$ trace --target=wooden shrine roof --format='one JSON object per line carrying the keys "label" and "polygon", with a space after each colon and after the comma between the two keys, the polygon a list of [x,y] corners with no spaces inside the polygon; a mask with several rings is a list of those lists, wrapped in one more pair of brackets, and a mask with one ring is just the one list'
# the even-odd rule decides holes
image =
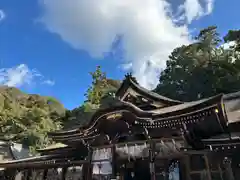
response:
{"label": "wooden shrine roof", "polygon": [[[85,163],[85,161],[74,159],[71,153],[76,150],[81,150],[81,147],[87,149],[85,142],[99,138],[100,139],[104,138],[109,139],[108,134],[101,134],[98,129],[100,122],[106,123],[108,119],[115,119],[111,122],[117,122],[118,118],[124,117],[122,119],[132,126],[138,125],[150,131],[152,127],[162,132],[165,128],[169,129],[176,128],[180,130],[184,125],[197,123],[200,128],[200,131],[205,132],[201,128],[206,127],[206,123],[210,122],[215,118],[220,124],[218,128],[222,128],[225,124],[227,126],[240,121],[240,92],[233,93],[224,95],[222,94],[212,97],[190,102],[179,102],[147,92],[135,82],[129,78],[131,86],[140,90],[142,94],[147,93],[147,95],[162,101],[171,102],[171,106],[161,108],[153,110],[143,110],[131,103],[120,100],[115,105],[108,108],[98,110],[93,116],[89,124],[86,126],[63,131],[54,132],[48,133],[55,141],[66,142],[66,144],[58,143],[53,146],[38,150],[41,154],[49,154],[36,157],[22,159],[20,160],[4,161],[0,162],[0,168],[42,168],[43,164],[49,167],[53,167]],[[240,134],[229,136],[229,134],[224,134],[224,136],[211,137],[206,139],[202,138],[201,141],[210,151],[230,151],[240,148]],[[111,143],[107,146],[122,145],[119,143]],[[124,90],[119,90],[117,94],[119,97]],[[120,89],[129,87],[123,83]],[[210,131],[215,128],[206,129],[206,131]],[[123,142],[122,144],[128,144],[132,142]],[[68,152],[69,149],[69,154],[60,152]],[[204,121],[203,125],[199,123]]]}
{"label": "wooden shrine roof", "polygon": [[41,155],[46,154],[53,154],[66,153],[74,150],[74,147],[71,147],[65,144],[61,143],[58,143],[51,145],[45,148],[39,149],[37,149],[37,153],[38,151]]}
{"label": "wooden shrine roof", "polygon": [[[154,110],[143,110],[132,104],[132,103],[119,100],[117,104],[108,108],[98,110],[93,116],[90,122],[87,126],[72,130],[73,131],[57,132],[48,133],[55,141],[62,142],[71,146],[81,143],[86,144],[93,142],[94,140],[103,138],[103,135],[109,135],[101,132],[100,128],[104,127],[106,129],[118,129],[119,125],[110,126],[111,123],[115,123],[122,122],[126,124],[122,127],[141,127],[147,129],[152,138],[170,137],[172,130],[176,129],[180,132],[186,125],[195,135],[201,139],[204,138],[210,138],[211,136],[227,132],[230,128],[233,122],[240,121],[240,118],[234,120],[229,118],[234,116],[229,116],[229,114],[234,112],[235,114],[239,113],[240,107],[240,92],[225,95],[221,94],[216,96],[191,102],[187,102],[169,107],[161,108]],[[194,146],[194,139],[190,139],[192,140],[188,143]],[[156,130],[163,133],[158,135],[154,134]],[[111,136],[109,143],[111,143],[115,136]],[[234,125],[232,126],[236,128],[238,126]],[[239,132],[240,125],[237,130]],[[107,125],[109,121],[110,125]]]}
{"label": "wooden shrine roof", "polygon": [[131,88],[135,91],[142,95],[142,96],[147,97],[155,101],[159,101],[164,103],[169,106],[183,103],[180,101],[171,99],[158,94],[152,91],[148,90],[143,87],[141,87],[134,79],[133,81],[133,77],[129,74],[130,75],[126,75],[125,79],[122,83],[120,87],[116,93],[116,97],[120,98],[118,99],[123,99],[126,94],[128,89]]}
{"label": "wooden shrine roof", "polygon": [[186,114],[190,114],[192,113],[201,111],[212,107],[216,107],[222,103],[223,94],[220,94],[212,97],[199,100],[190,102],[185,102],[185,103],[169,107],[157,109],[150,111],[154,113],[153,118],[153,119],[157,119],[159,117],[165,117],[178,116],[182,116]]}
{"label": "wooden shrine roof", "polygon": [[63,166],[80,165],[86,162],[85,160],[77,160],[73,158],[75,157],[69,158],[71,157],[65,157],[65,158],[60,155],[46,155],[42,156],[39,156],[17,160],[5,161],[0,161],[0,168],[7,168],[22,169],[31,168],[29,169],[38,168],[42,169],[44,168],[59,167]]}
{"label": "wooden shrine roof", "polygon": [[81,135],[84,130],[89,128],[93,123],[99,119],[99,117],[105,116],[105,117],[116,112],[124,112],[128,111],[132,113],[137,117],[141,117],[141,119],[146,119],[146,120],[150,119],[157,120],[162,117],[167,118],[172,116],[179,117],[187,113],[192,113],[196,111],[200,111],[210,107],[210,106],[214,106],[220,103],[224,103],[229,123],[230,122],[240,121],[240,115],[239,111],[240,107],[240,92],[223,95],[222,94],[212,97],[191,102],[187,102],[169,107],[161,108],[155,110],[145,111],[130,103],[119,100],[118,104],[109,108],[99,109],[93,116],[89,124],[84,127],[71,129],[62,131],[58,131],[49,133],[50,136],[70,136]]}
{"label": "wooden shrine roof", "polygon": [[48,160],[50,160],[58,156],[54,155],[43,155],[45,156],[40,156],[25,158],[20,159],[16,160],[4,160],[0,161],[0,168],[5,168],[9,165],[21,165],[25,163],[38,162],[42,162]]}
{"label": "wooden shrine roof", "polygon": [[[91,136],[95,133],[88,131],[94,130],[95,126],[94,125],[100,120],[115,113],[124,113],[131,112],[135,118],[139,120],[143,123],[149,123],[149,120],[155,121],[155,122],[169,119],[170,118],[178,118],[185,117],[196,112],[203,111],[212,107],[216,107],[224,103],[226,111],[227,117],[226,117],[229,122],[236,121],[240,121],[240,114],[238,110],[240,108],[240,104],[237,110],[233,111],[233,106],[237,107],[236,106],[236,98],[240,99],[240,92],[223,95],[222,94],[212,97],[195,101],[189,102],[182,102],[178,101],[162,96],[150,91],[143,88],[133,79],[131,75],[127,75],[121,86],[116,94],[116,100],[115,105],[108,108],[103,109],[99,109],[93,116],[87,126],[62,131],[50,132],[48,136],[55,137],[76,137],[74,136],[82,137],[87,136]],[[168,106],[163,107],[153,110],[143,110],[133,104],[129,102],[124,101],[122,97],[126,92],[128,88],[132,88],[136,91],[143,95],[158,101],[161,101],[168,104]]]}
{"label": "wooden shrine roof", "polygon": [[92,135],[96,124],[102,119],[105,119],[118,113],[122,114],[127,113],[131,114],[136,120],[142,123],[150,123],[151,121],[156,122],[160,122],[164,120],[169,120],[169,118],[180,119],[180,117],[185,116],[191,115],[194,113],[199,113],[213,107],[217,108],[221,104],[223,95],[218,95],[213,97],[196,101],[190,102],[188,102],[181,104],[169,107],[157,109],[157,110],[146,111],[142,110],[139,108],[128,102],[121,102],[121,105],[117,106],[113,106],[109,108],[105,109],[101,109],[96,112],[93,116],[88,126],[83,127],[80,129],[69,132],[55,132],[49,133],[50,136],[55,137],[72,137],[76,136],[83,137],[88,135]]}
{"label": "wooden shrine roof", "polygon": [[5,141],[0,141],[0,148],[1,154],[4,156],[1,158],[6,159],[20,159],[30,157],[32,156],[30,152],[28,147],[26,147],[21,144],[13,142]]}
{"label": "wooden shrine roof", "polygon": [[80,128],[73,128],[75,129],[70,129],[60,130],[52,132],[49,132],[50,135],[53,134],[65,135],[69,135],[74,134],[80,132],[80,130],[79,132]]}
{"label": "wooden shrine roof", "polygon": [[51,150],[59,148],[64,148],[68,146],[68,145],[61,143],[57,143],[52,145],[45,147],[47,148],[39,149],[37,150],[39,151]]}

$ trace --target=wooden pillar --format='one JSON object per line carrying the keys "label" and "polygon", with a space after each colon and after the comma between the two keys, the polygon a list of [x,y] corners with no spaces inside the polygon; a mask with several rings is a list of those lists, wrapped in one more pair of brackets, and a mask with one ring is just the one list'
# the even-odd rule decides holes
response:
{"label": "wooden pillar", "polygon": [[26,175],[27,175],[26,180],[30,180],[32,175],[32,170],[28,169],[30,170],[27,170]]}
{"label": "wooden pillar", "polygon": [[149,141],[150,146],[149,155],[149,164],[150,168],[151,180],[155,180],[156,176],[155,169],[155,142],[151,141]]}
{"label": "wooden pillar", "polygon": [[117,161],[116,156],[116,147],[117,146],[113,145],[111,151],[112,149],[112,164],[111,162],[112,166],[112,172],[111,179],[116,179],[117,173],[117,164],[116,159]]}
{"label": "wooden pillar", "polygon": [[204,155],[205,166],[207,174],[207,180],[211,180],[212,178],[211,179],[211,174],[210,167],[207,155]]}
{"label": "wooden pillar", "polygon": [[32,169],[28,169],[27,172],[27,176],[26,180],[28,180],[32,179],[32,177],[33,171],[32,173],[33,170]]}
{"label": "wooden pillar", "polygon": [[92,177],[93,173],[92,175],[93,168],[93,164],[91,163],[89,163],[88,168],[88,179],[86,180],[92,180]]}
{"label": "wooden pillar", "polygon": [[88,163],[85,163],[81,166],[83,166],[82,169],[82,179],[85,180],[87,179],[88,173]]}
{"label": "wooden pillar", "polygon": [[225,158],[224,161],[225,168],[226,170],[225,169],[226,173],[226,180],[234,180],[234,177],[231,165],[231,159],[229,158]]}
{"label": "wooden pillar", "polygon": [[68,167],[63,167],[62,169],[61,176],[61,180],[65,180],[66,179],[66,175]]}
{"label": "wooden pillar", "polygon": [[217,163],[219,164],[217,164],[220,178],[220,180],[225,180],[223,178],[223,174],[220,162]]}
{"label": "wooden pillar", "polygon": [[44,169],[43,176],[43,180],[46,180],[47,178],[48,173],[48,169]]}
{"label": "wooden pillar", "polygon": [[88,151],[89,149],[88,154],[88,164],[87,168],[88,166],[87,177],[86,175],[87,179],[85,180],[92,180],[92,168],[93,170],[92,159],[93,149],[90,147],[88,147]]}
{"label": "wooden pillar", "polygon": [[190,171],[191,171],[190,166],[190,159],[189,155],[184,155],[180,160],[179,164],[180,180],[191,180]]}
{"label": "wooden pillar", "polygon": [[235,180],[236,180],[240,179],[240,164],[239,166],[240,162],[240,158],[238,154],[238,151],[232,154],[232,162],[231,164],[233,173]]}

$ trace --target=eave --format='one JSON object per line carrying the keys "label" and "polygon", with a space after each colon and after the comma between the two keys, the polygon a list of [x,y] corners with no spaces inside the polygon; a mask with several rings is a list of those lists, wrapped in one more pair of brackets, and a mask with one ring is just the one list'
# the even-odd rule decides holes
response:
{"label": "eave", "polygon": [[87,136],[82,136],[82,137],[77,135],[73,137],[65,137],[57,139],[56,140],[58,141],[67,143],[69,141],[73,142],[73,141],[77,142],[75,141],[79,142],[83,142],[85,140],[90,140],[95,138],[99,136],[99,134],[95,134],[97,135]]}
{"label": "eave", "polygon": [[190,102],[188,102],[181,104],[169,107],[158,109],[151,111],[154,115],[153,116],[153,120],[159,120],[174,117],[179,117],[193,114],[196,112],[200,112],[210,108],[215,107],[221,106],[223,95],[224,94],[220,94],[209,98],[204,99]]}
{"label": "eave", "polygon": [[78,132],[71,134],[64,135],[60,134],[56,135],[52,136],[54,135],[49,135],[49,138],[50,136],[53,140],[58,141],[60,139],[71,138],[75,138],[76,136],[79,137],[84,137],[89,136],[96,133],[93,131],[89,131],[87,132],[83,130],[82,132]]}
{"label": "eave", "polygon": [[78,141],[86,139],[90,139],[95,136],[98,132],[97,126],[102,119],[105,119],[112,114],[119,113],[123,115],[126,113],[131,113],[134,118],[136,122],[143,126],[147,128],[155,127],[159,128],[163,127],[164,128],[172,128],[174,127],[181,128],[185,122],[185,124],[194,123],[195,117],[202,118],[200,117],[208,114],[205,114],[211,112],[218,108],[220,116],[223,118],[223,110],[221,105],[222,101],[222,94],[206,99],[180,104],[173,106],[150,111],[146,111],[142,110],[130,103],[126,102],[122,102],[122,104],[118,106],[98,110],[93,116],[88,126],[82,128],[81,132],[65,135],[53,136],[54,140],[63,142],[70,141]]}
{"label": "eave", "polygon": [[218,137],[206,139],[203,139],[202,141],[207,148],[211,151],[218,152],[230,152],[239,150],[240,146],[240,136],[233,135],[229,134],[225,134],[225,137]]}
{"label": "eave", "polygon": [[134,81],[131,77],[131,75],[127,75],[125,79],[122,83],[120,87],[117,91],[115,95],[120,99],[123,100],[125,96],[128,89],[131,88],[138,93],[144,97],[146,97],[154,101],[158,101],[163,103],[169,106],[175,105],[183,103],[183,102],[176,100],[171,99],[160,95],[156,93],[146,89],[142,87],[135,82]]}
{"label": "eave", "polygon": [[49,160],[41,160],[21,162],[16,162],[14,161],[2,163],[0,161],[0,168],[4,168],[11,169],[9,168],[18,169],[41,169],[48,168],[61,167],[78,166],[83,164],[87,162],[84,160],[79,160],[61,159],[51,159]]}
{"label": "eave", "polygon": [[[187,126],[193,124],[197,125],[193,128],[201,128],[205,131],[204,127],[206,127],[213,122],[216,124],[215,129],[218,128],[218,133],[223,132],[227,132],[231,126],[233,122],[230,122],[228,116],[229,112],[225,111],[229,104],[224,105],[225,103],[229,103],[231,99],[233,100],[238,96],[240,101],[240,93],[233,93],[235,94],[225,95],[221,94],[216,96],[196,101],[183,103],[169,107],[161,108],[155,110],[147,111],[142,110],[134,105],[128,102],[121,102],[117,106],[113,106],[109,108],[103,109],[99,109],[93,116],[88,126],[83,127],[76,132],[71,134],[66,135],[62,134],[54,137],[55,140],[60,141],[66,143],[71,142],[71,143],[91,140],[99,133],[97,128],[99,124],[102,120],[106,120],[109,116],[120,113],[124,116],[125,113],[129,113],[133,116],[131,122],[134,121],[132,125],[136,124],[148,129],[155,128],[162,129],[160,128],[169,129],[182,129],[185,125]],[[126,121],[130,121],[129,118],[125,118]],[[236,119],[234,122],[235,124],[237,120]],[[211,118],[208,116],[212,116]]]}
{"label": "eave", "polygon": [[[145,124],[164,123],[164,121],[169,121],[174,120],[172,121],[180,120],[181,117],[185,118],[186,116],[190,116],[194,114],[199,114],[210,109],[219,108],[219,113],[223,113],[221,110],[222,97],[223,95],[221,94],[210,98],[197,101],[190,102],[182,104],[150,111],[144,111],[140,109],[133,105],[134,104],[124,102],[122,106],[114,107],[112,107],[108,109],[100,110],[95,113],[92,120],[91,121],[88,128],[85,129],[85,132],[94,132],[95,130],[94,128],[97,122],[102,118],[111,114],[129,112],[133,114],[138,122],[144,125]],[[185,120],[186,119],[183,119],[183,124]],[[171,124],[170,122],[167,124]]]}
{"label": "eave", "polygon": [[75,148],[67,145],[63,146],[65,147],[49,147],[41,149],[38,149],[37,152],[39,152],[41,155],[46,154],[50,155],[51,154],[57,154],[68,153],[75,150]]}
{"label": "eave", "polygon": [[48,133],[48,135],[52,137],[53,136],[65,136],[75,134],[81,132],[79,131],[80,129],[79,128],[75,128],[75,129],[66,130],[62,130],[51,132]]}
{"label": "eave", "polygon": [[32,157],[16,160],[4,161],[0,161],[0,168],[6,168],[7,166],[16,165],[23,165],[25,163],[43,162],[45,162],[49,160],[55,159],[56,158],[60,156],[58,155],[43,155],[45,156],[40,156]]}
{"label": "eave", "polygon": [[[86,158],[87,153],[83,154],[79,156],[79,152],[75,151],[77,150],[75,149],[71,151],[70,150],[65,152],[60,153],[60,152],[53,154],[49,154],[38,156],[27,158],[16,160],[4,161],[0,161],[0,168],[9,168],[24,169],[29,168],[33,169],[38,168],[42,169],[47,168],[63,166],[78,165],[80,165],[86,161],[83,160],[85,156]],[[76,153],[78,154],[77,159],[76,157]]]}

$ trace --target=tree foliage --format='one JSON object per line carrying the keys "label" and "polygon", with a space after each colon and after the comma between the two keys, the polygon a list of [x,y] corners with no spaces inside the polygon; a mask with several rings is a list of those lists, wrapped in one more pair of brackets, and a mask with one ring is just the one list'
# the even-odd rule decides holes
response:
{"label": "tree foliage", "polygon": [[56,118],[65,116],[65,108],[55,99],[50,97],[46,97],[37,95],[30,95],[26,94],[15,88],[0,86],[0,105],[1,109],[0,114],[0,131],[1,139],[8,140],[20,143],[30,147],[30,149],[34,152],[37,148],[41,148],[47,145],[51,144],[51,140],[47,136],[47,132],[54,131],[61,128],[61,121]]}
{"label": "tree foliage", "polygon": [[225,49],[221,44],[221,38],[217,32],[217,28],[212,26],[201,31],[197,37],[195,42],[187,46],[179,47],[173,50],[167,61],[166,68],[160,75],[159,83],[155,91],[160,94],[176,99],[184,101],[189,101],[207,97],[222,93],[228,93],[238,91],[240,88],[240,57],[236,47],[239,45],[239,31],[231,31],[225,36],[224,41],[226,43],[232,41],[236,41],[236,46]]}
{"label": "tree foliage", "polygon": [[96,70],[94,72],[90,72],[90,74],[92,77],[92,83],[90,87],[88,89],[86,94],[85,95],[85,96],[87,100],[85,101],[95,105],[99,105],[104,92],[104,90],[107,86],[107,82],[106,73],[101,71],[101,67],[99,66],[97,66]]}
{"label": "tree foliage", "polygon": [[230,48],[234,50],[236,52],[240,52],[240,30],[230,30],[224,38],[223,38],[225,43],[228,43],[235,42]]}
{"label": "tree foliage", "polygon": [[100,66],[97,66],[95,71],[88,73],[91,75],[92,79],[91,85],[89,86],[85,95],[86,100],[85,101],[82,105],[72,110],[67,112],[67,116],[65,123],[65,128],[70,128],[74,126],[85,125],[89,122],[92,116],[99,108],[108,106],[109,102],[109,97],[114,96],[115,92],[116,92],[120,85],[120,82],[116,80],[108,79],[105,72],[103,72]]}

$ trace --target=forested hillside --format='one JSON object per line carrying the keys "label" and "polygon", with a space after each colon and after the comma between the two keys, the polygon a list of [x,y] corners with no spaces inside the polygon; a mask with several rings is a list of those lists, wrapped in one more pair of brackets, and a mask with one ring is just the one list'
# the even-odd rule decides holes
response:
{"label": "forested hillside", "polygon": [[33,150],[47,145],[52,142],[50,142],[47,137],[47,132],[56,130],[62,128],[62,122],[58,119],[65,116],[66,111],[63,105],[55,99],[51,97],[47,97],[38,95],[34,95],[26,94],[18,89],[13,87],[0,86],[0,111],[1,139],[5,140],[9,140],[17,142],[22,143],[28,146]]}

